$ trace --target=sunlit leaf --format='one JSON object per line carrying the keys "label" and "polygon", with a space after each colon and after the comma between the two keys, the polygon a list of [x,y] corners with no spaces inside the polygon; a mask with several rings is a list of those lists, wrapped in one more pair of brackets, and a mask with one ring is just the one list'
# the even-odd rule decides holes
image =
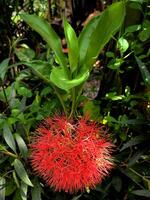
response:
{"label": "sunlit leaf", "polygon": [[87,69],[91,68],[94,63],[96,60],[100,52],[104,46],[110,39],[119,28],[121,25],[124,19],[125,15],[125,7],[124,2],[119,2],[113,4],[106,9],[99,17],[97,17],[90,22],[83,30],[79,38],[79,42],[80,52],[83,55],[80,55],[80,60],[81,64],[85,64],[87,68]]}
{"label": "sunlit leaf", "polygon": [[67,45],[69,52],[68,52],[70,67],[72,72],[73,72],[77,69],[78,61],[79,50],[78,45],[78,40],[76,34],[71,26],[67,21],[65,17],[63,20],[63,21],[65,33],[66,41],[67,41]]}
{"label": "sunlit leaf", "polygon": [[58,87],[62,89],[67,91],[74,87],[79,85],[85,81],[88,77],[89,76],[89,72],[85,71],[83,74],[79,74],[79,75],[74,78],[76,79],[69,80],[68,77],[65,72],[63,68],[57,67],[59,68],[53,68],[52,72],[51,73],[50,78],[51,82],[55,84]]}
{"label": "sunlit leaf", "polygon": [[117,43],[117,46],[119,49],[121,53],[127,52],[126,51],[129,47],[129,43],[128,42],[125,38],[121,37],[121,39],[120,37]]}

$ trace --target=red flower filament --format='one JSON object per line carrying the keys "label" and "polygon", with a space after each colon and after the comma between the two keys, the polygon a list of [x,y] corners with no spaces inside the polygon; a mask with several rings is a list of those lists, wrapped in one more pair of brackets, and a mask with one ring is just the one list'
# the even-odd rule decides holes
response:
{"label": "red flower filament", "polygon": [[101,136],[102,128],[98,126],[95,122],[91,122],[86,119],[81,119],[77,121],[72,121],[67,119],[63,116],[60,117],[56,116],[53,118],[49,118],[44,121],[36,131],[37,135],[33,139],[31,146],[32,153],[31,154],[31,160],[32,166],[35,172],[44,179],[46,183],[52,187],[57,191],[65,190],[63,191],[72,193],[79,190],[82,190],[86,187],[93,188],[97,184],[101,182],[109,173],[110,169],[112,169],[113,165],[111,157],[111,153],[114,145],[105,138]]}

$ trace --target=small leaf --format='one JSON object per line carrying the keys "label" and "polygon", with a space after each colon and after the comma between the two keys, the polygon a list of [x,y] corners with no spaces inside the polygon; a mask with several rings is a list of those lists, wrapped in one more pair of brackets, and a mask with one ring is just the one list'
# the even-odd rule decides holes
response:
{"label": "small leaf", "polygon": [[145,189],[141,190],[133,190],[132,193],[136,195],[146,197],[150,197],[150,191],[148,190],[143,190]]}
{"label": "small leaf", "polygon": [[63,68],[57,67],[58,68],[53,68],[51,73],[50,78],[51,82],[55,84],[58,87],[62,89],[67,91],[74,87],[79,85],[85,81],[88,77],[89,76],[89,72],[85,71],[84,73],[77,75],[75,79],[69,80]]}
{"label": "small leaf", "polygon": [[5,200],[5,182],[6,182],[4,178],[0,177],[0,200]]}
{"label": "small leaf", "polygon": [[20,151],[23,157],[26,158],[27,157],[28,149],[26,144],[23,139],[20,135],[16,133],[15,135],[16,141],[18,145]]}
{"label": "small leaf", "polygon": [[65,33],[65,35],[67,42],[67,46],[69,51],[68,53],[69,57],[69,61],[72,74],[77,68],[78,62],[79,49],[78,46],[78,40],[75,32],[71,26],[67,21],[65,17],[64,17],[63,21]]}
{"label": "small leaf", "polygon": [[21,85],[22,84],[18,85],[17,89],[17,93],[22,96],[25,97],[29,97],[27,98],[32,97],[32,93],[30,89],[29,89],[25,86],[23,84]]}
{"label": "small leaf", "polygon": [[126,51],[129,47],[129,43],[128,42],[125,38],[121,37],[122,38],[119,38],[117,45],[117,46],[119,49],[121,53],[127,52]]}
{"label": "small leaf", "polygon": [[8,58],[4,60],[0,63],[0,77],[2,81],[4,80],[6,72],[7,72],[9,61],[11,59]]}
{"label": "small leaf", "polygon": [[3,136],[6,142],[11,149],[16,153],[17,153],[16,150],[16,146],[14,138],[10,129],[7,123],[5,123],[3,127]]}
{"label": "small leaf", "polygon": [[33,185],[30,180],[24,167],[20,160],[16,159],[15,159],[13,163],[15,170],[17,174],[23,182],[27,184],[28,185],[33,187]]}
{"label": "small leaf", "polygon": [[135,56],[136,61],[141,72],[144,82],[146,86],[150,87],[150,73],[143,62],[137,57]]}

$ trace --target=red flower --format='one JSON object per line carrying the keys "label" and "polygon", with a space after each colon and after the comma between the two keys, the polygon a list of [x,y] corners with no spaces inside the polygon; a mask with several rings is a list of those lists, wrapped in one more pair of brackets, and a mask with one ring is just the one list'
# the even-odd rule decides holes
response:
{"label": "red flower", "polygon": [[77,121],[69,120],[62,116],[56,116],[53,118],[49,118],[44,121],[36,131],[37,135],[33,139],[31,146],[32,153],[31,154],[31,160],[32,166],[36,173],[42,177],[46,182],[49,185],[55,188],[55,190],[59,191],[63,190],[71,193],[75,191],[82,190],[86,187],[93,188],[97,184],[101,182],[105,176],[107,176],[110,170],[113,166],[111,159],[111,155],[113,144],[107,141],[106,137],[101,136],[103,131],[101,126],[84,118],[80,119]]}

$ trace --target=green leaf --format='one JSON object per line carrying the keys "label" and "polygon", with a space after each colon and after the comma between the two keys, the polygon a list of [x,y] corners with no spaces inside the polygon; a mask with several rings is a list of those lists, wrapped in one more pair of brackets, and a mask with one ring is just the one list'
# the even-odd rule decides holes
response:
{"label": "green leaf", "polygon": [[78,62],[79,49],[78,46],[78,40],[75,32],[71,26],[67,21],[65,17],[64,18],[63,20],[65,35],[67,43],[68,50],[70,51],[68,51],[69,61],[72,74],[77,68],[78,64]]}
{"label": "green leaf", "polygon": [[86,117],[87,114],[90,118],[91,119],[97,121],[101,120],[100,119],[100,109],[99,102],[95,101],[90,101],[90,100],[86,102],[85,103],[83,108],[83,112]]}
{"label": "green leaf", "polygon": [[106,9],[99,17],[97,17],[90,22],[83,30],[79,38],[79,42],[80,52],[83,55],[80,55],[80,64],[85,64],[87,69],[91,69],[92,66],[96,60],[100,52],[104,46],[110,39],[119,28],[121,25],[124,19],[125,15],[125,6],[124,2],[119,2],[113,4]]}
{"label": "green leaf", "polygon": [[114,176],[112,180],[112,184],[116,191],[119,192],[121,191],[122,187],[122,181],[120,177],[118,176]]}
{"label": "green leaf", "polygon": [[15,53],[21,62],[22,61],[31,61],[35,56],[35,52],[25,44],[21,44],[20,47],[16,48],[15,49]]}
{"label": "green leaf", "polygon": [[144,141],[149,139],[147,135],[141,135],[134,137],[126,143],[124,143],[123,147],[119,150],[121,151],[125,150],[125,149],[133,146],[141,143],[144,142]]}
{"label": "green leaf", "polygon": [[117,46],[119,49],[121,53],[127,52],[126,51],[129,47],[129,43],[128,42],[125,38],[121,37],[121,39],[120,37],[117,43]]}
{"label": "green leaf", "polygon": [[32,182],[34,183],[34,187],[33,187],[31,192],[32,194],[32,200],[42,200],[41,195],[42,189],[38,180],[36,179]]}
{"label": "green leaf", "polygon": [[4,80],[6,72],[7,72],[9,61],[11,59],[8,58],[4,60],[0,63],[0,77],[2,81]]}
{"label": "green leaf", "polygon": [[20,135],[16,133],[15,136],[16,141],[18,145],[20,151],[23,157],[26,158],[28,153],[28,149],[26,144],[23,139]]}
{"label": "green leaf", "polygon": [[58,61],[60,65],[66,68],[67,64],[66,65],[66,60],[65,56],[62,51],[62,48],[60,39],[56,33],[53,29],[51,25],[46,21],[35,15],[31,15],[24,13],[23,13],[20,15],[23,20],[42,36],[42,37],[49,45],[55,53]]}
{"label": "green leaf", "polygon": [[13,198],[13,200],[21,200],[21,198],[20,189],[17,189]]}
{"label": "green leaf", "polygon": [[137,31],[141,29],[141,25],[139,23],[138,25],[134,25],[128,26],[125,30],[125,34],[130,33]]}
{"label": "green leaf", "polygon": [[116,58],[114,59],[109,62],[107,67],[113,70],[115,70],[119,69],[122,64],[123,64],[124,60],[120,58]]}
{"label": "green leaf", "polygon": [[20,195],[22,199],[23,200],[27,200],[27,197],[28,185],[23,182],[21,184],[20,191]]}
{"label": "green leaf", "polygon": [[16,146],[14,138],[10,129],[7,123],[4,123],[3,130],[3,136],[6,142],[11,149],[16,153],[17,153],[16,150]]}
{"label": "green leaf", "polygon": [[144,190],[133,190],[132,193],[136,195],[146,197],[150,197],[150,190],[146,190],[142,189]]}
{"label": "green leaf", "polygon": [[5,182],[6,182],[4,178],[2,177],[0,177],[0,200],[5,200]]}
{"label": "green leaf", "polygon": [[50,76],[51,66],[48,62],[44,62],[39,60],[33,60],[35,61],[27,62],[23,62],[23,64],[32,69],[32,70],[39,78],[43,79],[46,83],[50,83],[49,76]]}
{"label": "green leaf", "polygon": [[[10,196],[16,189],[16,184],[14,184],[14,181],[10,181],[12,182],[7,181],[6,188],[5,187],[6,191],[5,192],[5,196]],[[12,180],[13,180],[13,179],[12,178]]]}
{"label": "green leaf", "polygon": [[141,72],[142,77],[143,77],[144,82],[147,87],[150,87],[150,74],[144,63],[137,57],[135,56],[136,61]]}
{"label": "green leaf", "polygon": [[15,170],[17,174],[23,182],[27,184],[28,185],[33,187],[33,185],[30,180],[24,167],[20,160],[16,159],[15,159],[13,163]]}
{"label": "green leaf", "polygon": [[63,68],[57,67],[58,68],[53,68],[51,73],[50,78],[51,82],[55,84],[58,87],[62,89],[67,91],[74,87],[79,85],[85,81],[88,77],[89,76],[89,72],[85,71],[84,73],[77,75],[75,79],[69,80]]}
{"label": "green leaf", "polygon": [[86,55],[89,45],[90,40],[92,36],[93,32],[96,28],[98,24],[99,20],[99,17],[101,16],[97,16],[95,17],[89,21],[89,23],[87,25],[82,31],[79,36],[79,41],[78,39],[79,45],[79,62],[80,66],[83,66],[84,64],[85,59]]}

